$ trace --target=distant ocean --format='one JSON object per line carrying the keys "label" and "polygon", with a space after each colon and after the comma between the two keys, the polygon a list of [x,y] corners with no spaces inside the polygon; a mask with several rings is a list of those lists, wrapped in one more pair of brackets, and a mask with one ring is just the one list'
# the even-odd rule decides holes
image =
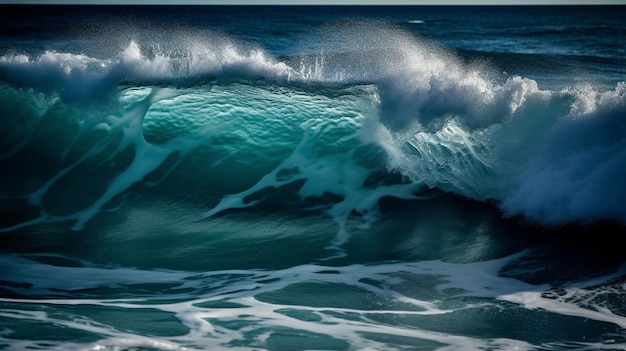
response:
{"label": "distant ocean", "polygon": [[626,349],[626,52],[626,6],[457,7],[453,6],[0,6],[0,11],[0,349],[13,350],[620,350]]}

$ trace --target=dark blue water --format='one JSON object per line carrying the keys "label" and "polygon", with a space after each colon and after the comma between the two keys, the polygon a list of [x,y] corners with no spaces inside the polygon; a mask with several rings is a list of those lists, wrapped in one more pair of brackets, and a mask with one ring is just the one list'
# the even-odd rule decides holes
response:
{"label": "dark blue water", "polygon": [[320,6],[2,6],[0,17],[0,349],[19,350],[613,350],[626,348],[625,269],[621,238],[626,232],[626,90],[625,7],[616,6],[464,7]]}

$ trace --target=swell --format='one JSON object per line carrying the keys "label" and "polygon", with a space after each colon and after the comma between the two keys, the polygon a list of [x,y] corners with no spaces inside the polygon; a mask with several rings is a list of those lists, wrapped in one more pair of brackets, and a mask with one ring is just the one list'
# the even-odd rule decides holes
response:
{"label": "swell", "polygon": [[328,42],[339,52],[292,56],[288,61],[277,60],[261,50],[247,50],[224,38],[213,38],[210,44],[195,41],[172,51],[144,50],[133,41],[113,59],[97,59],[84,55],[48,51],[40,56],[6,55],[0,58],[4,131],[1,160],[4,168],[3,207],[15,215],[5,215],[4,232],[40,223],[69,222],[79,230],[97,214],[113,210],[133,193],[176,193],[187,187],[175,202],[195,201],[206,208],[197,212],[200,220],[225,211],[257,206],[273,196],[284,198],[285,191],[305,208],[323,211],[337,222],[339,229],[333,245],[346,243],[346,223],[356,212],[367,226],[378,219],[378,204],[382,198],[419,199],[426,189],[435,188],[483,201],[496,201],[506,216],[520,215],[543,224],[587,223],[605,220],[626,221],[622,205],[626,192],[618,177],[624,173],[626,132],[622,121],[626,107],[625,85],[622,81],[609,90],[579,83],[557,90],[542,90],[534,79],[503,75],[487,63],[462,60],[456,53],[420,40],[396,28],[370,29],[364,41],[363,26],[349,27]]}

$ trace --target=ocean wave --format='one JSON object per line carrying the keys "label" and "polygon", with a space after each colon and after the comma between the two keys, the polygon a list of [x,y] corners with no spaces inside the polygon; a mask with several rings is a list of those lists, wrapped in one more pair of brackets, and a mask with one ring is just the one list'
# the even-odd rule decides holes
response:
{"label": "ocean wave", "polygon": [[[386,197],[417,199],[425,189],[435,188],[483,201],[496,201],[507,216],[521,215],[546,225],[611,220],[626,223],[622,205],[626,192],[618,178],[624,171],[626,133],[622,119],[626,111],[625,84],[620,82],[612,91],[581,84],[558,90],[543,90],[535,80],[516,76],[504,77],[485,63],[467,63],[451,51],[420,40],[396,28],[373,29],[366,39],[355,26],[328,40],[335,51],[295,56],[280,61],[258,49],[245,51],[223,38],[211,46],[199,43],[172,51],[144,50],[134,41],[113,59],[97,59],[78,54],[47,52],[37,57],[7,54],[0,59],[4,110],[19,109],[26,116],[6,117],[2,161],[18,167],[25,157],[43,157],[46,125],[66,129],[54,157],[46,156],[50,168],[36,176],[27,166],[5,176],[12,185],[23,175],[37,179],[21,190],[6,190],[5,198],[24,198],[29,219],[5,225],[5,231],[33,224],[73,220],[77,230],[129,190],[142,191],[169,178],[172,185],[183,180],[184,166],[212,180],[201,182],[213,208],[198,216],[205,219],[226,210],[256,206],[269,196],[268,189],[290,189],[312,209],[322,209],[341,226],[335,243],[345,243],[345,224],[354,213],[361,215],[366,226],[376,220],[379,200]],[[231,178],[227,193],[219,192],[217,172],[238,172],[239,182]],[[15,99],[25,101],[30,106],[14,107]],[[384,181],[371,182],[382,172],[387,174]],[[198,191],[190,185],[183,193]],[[78,192],[80,199],[64,196]],[[403,179],[390,181],[398,173]],[[265,164],[255,171],[253,164]],[[93,167],[102,171],[96,176]]]}

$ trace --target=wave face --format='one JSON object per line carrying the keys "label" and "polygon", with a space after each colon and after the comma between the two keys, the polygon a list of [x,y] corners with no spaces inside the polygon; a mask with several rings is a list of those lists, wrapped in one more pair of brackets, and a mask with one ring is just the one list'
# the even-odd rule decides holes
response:
{"label": "wave face", "polygon": [[[350,44],[333,44],[338,53],[302,56],[279,62],[261,50],[245,51],[224,40],[213,46],[198,44],[179,47],[172,53],[143,54],[140,45],[133,41],[113,59],[104,60],[78,54],[47,51],[39,56],[7,55],[0,58],[0,70],[5,80],[2,96],[6,127],[3,159],[8,164],[44,158],[51,160],[44,170],[9,167],[25,174],[7,174],[5,195],[19,195],[38,208],[39,216],[28,222],[75,219],[79,228],[110,201],[153,176],[183,186],[182,193],[208,190],[184,188],[198,182],[182,182],[180,167],[192,167],[186,172],[206,177],[245,169],[246,165],[265,164],[266,175],[256,174],[261,181],[236,197],[227,196],[236,208],[246,204],[243,198],[266,188],[279,188],[297,181],[304,181],[298,195],[302,200],[327,194],[343,198],[342,203],[364,203],[360,198],[373,191],[372,205],[385,196],[411,198],[423,188],[435,188],[479,200],[496,200],[506,215],[521,215],[547,225],[610,220],[626,223],[622,202],[626,190],[619,185],[624,157],[625,82],[618,82],[613,89],[604,90],[588,85],[577,85],[556,90],[542,90],[534,80],[518,76],[498,77],[489,68],[466,65],[451,53],[394,28],[365,29],[358,25],[333,34]],[[367,178],[377,173],[399,174],[405,180],[391,188],[365,185]],[[59,140],[53,149],[41,147],[52,137],[49,130],[57,130]],[[344,218],[353,210],[371,212],[373,205],[360,209],[352,205],[342,210]],[[198,165],[199,149],[211,156]],[[97,177],[90,175],[96,164],[103,168]],[[64,195],[73,192],[80,194],[80,202]],[[30,186],[24,190],[10,180]],[[219,211],[232,206],[223,203]],[[91,189],[83,192],[79,184]]]}
{"label": "wave face", "polygon": [[[374,7],[34,7],[49,14],[40,24],[20,16],[19,7],[8,7],[0,49],[0,232],[6,243],[0,254],[0,343],[12,348],[85,349],[180,349],[189,348],[370,350],[381,349],[550,349],[623,348],[623,255],[612,248],[626,224],[626,119],[626,62],[618,39],[625,30],[618,15],[606,17],[605,7],[518,8],[538,18],[538,25],[531,33],[504,8]],[[482,13],[480,25],[467,25],[467,11]],[[604,33],[581,52],[578,43],[598,36]],[[589,248],[589,237],[603,236]],[[559,42],[547,43],[558,32]],[[587,336],[571,330],[590,330]]]}

